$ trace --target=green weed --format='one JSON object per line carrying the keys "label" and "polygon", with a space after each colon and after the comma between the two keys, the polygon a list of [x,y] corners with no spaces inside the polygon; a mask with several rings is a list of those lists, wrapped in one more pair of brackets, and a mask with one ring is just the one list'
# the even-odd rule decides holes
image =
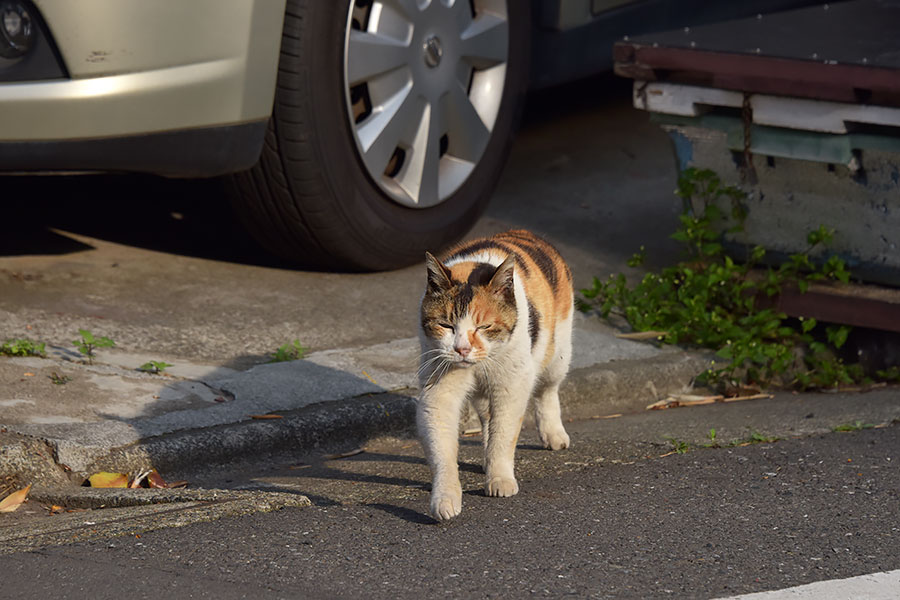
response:
{"label": "green weed", "polygon": [[159,374],[163,372],[166,368],[174,365],[161,361],[155,361],[151,360],[138,367],[137,366],[137,370],[153,374]]}
{"label": "green weed", "polygon": [[834,427],[832,431],[837,432],[849,432],[860,431],[866,429],[870,429],[875,427],[875,425],[866,423],[860,420],[857,420],[852,423],[847,423],[839,425]]}
{"label": "green weed", "polygon": [[49,377],[52,383],[56,385],[64,385],[71,381],[71,377],[64,375],[60,375],[53,371]]}
{"label": "green weed", "polygon": [[95,348],[103,348],[115,346],[115,342],[111,339],[107,337],[95,337],[91,331],[83,329],[79,329],[80,339],[73,341],[73,345],[77,348],[79,352],[83,354],[87,357],[89,364],[93,364],[94,352]]}
{"label": "green weed", "polygon": [[36,342],[22,337],[17,339],[10,339],[4,342],[0,347],[0,355],[11,356],[31,356],[46,357],[45,344],[41,342]]}
{"label": "green weed", "polygon": [[278,348],[271,354],[270,363],[292,361],[302,359],[308,350],[308,348],[303,347],[298,340],[294,340],[293,342],[284,344]]}
{"label": "green weed", "polygon": [[[595,277],[591,288],[583,289],[577,304],[582,311],[596,309],[604,319],[614,314],[624,317],[634,331],[662,331],[661,343],[692,345],[716,350],[717,360],[698,379],[719,388],[735,388],[745,383],[786,385],[803,389],[833,387],[843,384],[866,381],[861,366],[845,364],[836,354],[850,333],[850,327],[818,324],[815,319],[793,320],[773,308],[771,299],[788,286],[795,286],[804,293],[811,282],[829,279],[848,283],[850,275],[843,260],[834,255],[818,265],[810,257],[833,239],[834,231],[821,226],[808,234],[806,251],[792,255],[778,267],[764,267],[765,250],[759,246],[746,249],[746,256],[739,262],[726,253],[714,224],[722,223],[730,233],[742,230],[746,212],[742,205],[746,194],[736,187],[724,185],[712,171],[690,168],[681,173],[676,194],[682,198],[686,207],[673,238],[684,244],[689,258],[658,272],[647,272],[638,283],[630,286],[624,274],[611,275],[607,282]],[[724,199],[731,203],[730,215],[724,215],[715,201]],[[643,249],[628,262],[632,267],[644,263]],[[900,369],[890,373],[900,381]]]}
{"label": "green weed", "polygon": [[670,442],[673,451],[678,454],[682,454],[687,453],[690,448],[688,443],[670,436],[663,438]]}

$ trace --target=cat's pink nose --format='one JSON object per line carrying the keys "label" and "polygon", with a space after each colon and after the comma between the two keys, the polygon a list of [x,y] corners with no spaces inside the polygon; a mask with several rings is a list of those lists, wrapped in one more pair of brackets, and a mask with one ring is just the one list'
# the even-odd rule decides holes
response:
{"label": "cat's pink nose", "polygon": [[471,351],[471,346],[455,346],[454,349],[462,358],[466,358]]}

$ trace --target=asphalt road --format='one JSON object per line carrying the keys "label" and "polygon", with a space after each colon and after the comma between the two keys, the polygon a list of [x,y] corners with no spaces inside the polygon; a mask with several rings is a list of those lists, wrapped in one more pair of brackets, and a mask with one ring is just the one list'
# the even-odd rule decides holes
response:
{"label": "asphalt road", "polygon": [[[478,436],[463,439],[462,464],[464,507],[461,517],[443,526],[426,517],[428,476],[418,443],[407,439],[374,439],[362,453],[324,461],[321,457],[257,457],[257,461],[194,473],[195,483],[214,482],[222,486],[309,494],[315,505],[145,532],[138,529],[117,537],[0,556],[5,590],[16,590],[16,597],[158,598],[162,595],[204,598],[364,597],[368,598],[483,597],[712,598],[900,568],[900,426],[879,420],[898,413],[897,389],[870,394],[838,396],[782,396],[773,400],[680,409],[568,424],[575,444],[570,450],[553,453],[539,448],[534,431],[525,432],[517,453],[521,494],[508,500],[485,497],[481,491]],[[831,432],[836,426],[858,422],[866,428],[847,433]],[[686,453],[673,452],[678,443],[688,444]],[[708,437],[712,427],[718,429],[714,445]]]}
{"label": "asphalt road", "polygon": [[[519,597],[523,596],[712,597],[898,568],[900,434],[896,425],[844,434],[830,433],[832,427],[858,421],[885,426],[897,418],[898,391],[891,389],[859,396],[785,397],[768,404],[720,405],[570,424],[575,445],[563,453],[538,450],[533,434],[526,431],[518,454],[522,493],[506,501],[481,494],[477,436],[463,441],[464,513],[448,526],[435,525],[426,515],[428,476],[417,442],[393,439],[372,441],[361,454],[325,462],[319,457],[255,456],[245,464],[174,475],[200,485],[277,491],[308,495],[315,505],[149,531],[126,511],[116,524],[92,526],[93,513],[43,548],[0,556],[1,584],[18,598],[299,597]],[[181,359],[243,369],[264,361],[276,347],[294,338],[315,350],[371,344],[412,336],[423,279],[421,266],[373,276],[293,271],[257,252],[228,214],[214,183],[165,181],[134,177],[16,179],[9,196],[29,200],[12,204],[0,227],[0,332],[69,347],[80,326],[114,338],[122,351],[150,353],[171,363]],[[602,78],[535,95],[495,199],[472,235],[524,226],[549,236],[572,264],[577,287],[618,270],[640,245],[646,245],[652,263],[670,260],[676,247],[668,238],[681,207],[674,195],[675,165],[667,139],[646,115],[630,108],[628,83]],[[783,440],[730,447],[754,435]],[[723,447],[703,449],[713,427]],[[670,454],[680,441],[693,448],[685,454]],[[87,528],[92,540],[69,543]]]}

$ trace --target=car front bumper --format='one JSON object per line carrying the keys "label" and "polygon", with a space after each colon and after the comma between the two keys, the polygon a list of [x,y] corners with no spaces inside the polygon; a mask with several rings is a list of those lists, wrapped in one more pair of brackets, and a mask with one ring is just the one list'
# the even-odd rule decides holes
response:
{"label": "car front bumper", "polygon": [[6,81],[0,84],[0,171],[83,170],[134,170],[172,175],[213,175],[252,166],[258,156],[273,101],[285,4],[285,0],[89,0],[33,0],[69,77],[42,81]]}

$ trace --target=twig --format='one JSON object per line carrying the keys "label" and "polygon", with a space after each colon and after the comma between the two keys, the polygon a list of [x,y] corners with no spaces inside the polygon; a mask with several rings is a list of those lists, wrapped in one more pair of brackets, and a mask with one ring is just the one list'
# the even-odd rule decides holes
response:
{"label": "twig", "polygon": [[642,332],[622,333],[615,334],[615,337],[622,339],[639,341],[643,340],[654,339],[667,335],[667,331],[646,331]]}

